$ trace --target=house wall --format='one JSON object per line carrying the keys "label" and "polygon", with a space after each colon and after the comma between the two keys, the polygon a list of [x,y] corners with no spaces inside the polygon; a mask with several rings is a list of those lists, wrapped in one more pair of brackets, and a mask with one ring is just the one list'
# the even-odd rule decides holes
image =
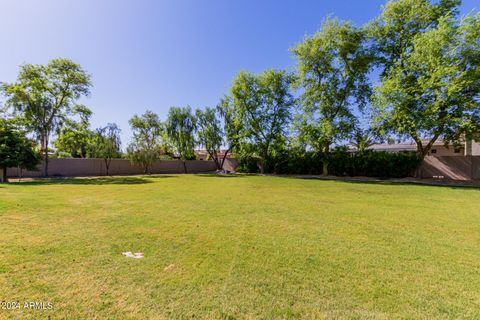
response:
{"label": "house wall", "polygon": [[471,155],[474,156],[480,156],[480,142],[474,142],[476,141],[472,142],[471,149]]}
{"label": "house wall", "polygon": [[[63,158],[61,159],[49,159],[49,175],[53,177],[98,176],[106,175],[106,168],[103,159],[69,159]],[[143,170],[140,166],[132,165],[129,160],[123,159],[112,159],[109,172],[110,175],[129,175],[142,174]],[[151,174],[172,173],[184,173],[184,169],[183,162],[179,160],[161,160],[154,163],[151,169]],[[212,171],[216,169],[214,161],[186,160],[187,173],[196,173]],[[38,171],[22,171],[22,177],[41,177],[43,174],[43,163],[37,167]],[[9,168],[7,171],[7,177],[17,177],[21,174],[17,168]]]}
{"label": "house wall", "polygon": [[[452,145],[448,148],[443,145],[437,145],[432,147],[432,149],[429,153],[429,155],[436,156],[464,156],[465,154],[465,147],[462,147],[464,146],[458,148],[459,152],[455,154],[455,149]],[[433,153],[433,150],[436,150],[436,153]]]}

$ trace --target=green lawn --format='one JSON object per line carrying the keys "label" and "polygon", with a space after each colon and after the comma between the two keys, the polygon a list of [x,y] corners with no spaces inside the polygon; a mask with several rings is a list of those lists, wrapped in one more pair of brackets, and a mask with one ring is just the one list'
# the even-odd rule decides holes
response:
{"label": "green lawn", "polygon": [[[480,318],[480,189],[391,184],[358,183],[251,176],[172,175],[172,176],[56,180],[14,183],[0,187],[0,301],[41,301],[54,303],[53,310],[0,310],[0,318],[105,319],[175,319],[179,318],[226,319],[285,319],[289,318],[326,319],[422,319]],[[144,252],[145,259],[130,259],[121,255],[123,251]]]}

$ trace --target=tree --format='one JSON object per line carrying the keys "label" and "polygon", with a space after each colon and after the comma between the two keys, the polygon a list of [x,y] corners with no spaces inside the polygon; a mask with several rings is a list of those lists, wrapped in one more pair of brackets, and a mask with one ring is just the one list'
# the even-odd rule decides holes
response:
{"label": "tree", "polygon": [[363,130],[359,128],[357,128],[354,133],[353,137],[353,141],[351,142],[352,146],[356,148],[357,151],[362,152],[366,150],[375,143],[369,130]]}
{"label": "tree", "polygon": [[388,71],[396,64],[403,55],[412,49],[414,37],[419,34],[424,32],[429,28],[434,27],[439,24],[440,18],[448,14],[456,15],[462,0],[441,0],[436,3],[432,3],[428,0],[389,0],[386,5],[382,8],[382,13],[368,25],[367,31],[373,41],[372,45],[383,76],[387,75]]}
{"label": "tree", "polygon": [[115,123],[109,123],[105,127],[96,129],[95,133],[93,135],[89,149],[89,156],[93,158],[103,158],[105,164],[106,170],[106,175],[109,175],[109,170],[112,159],[121,157],[121,140],[120,135],[121,131]]}
{"label": "tree", "polygon": [[195,114],[196,118],[198,142],[205,148],[210,157],[215,163],[217,170],[221,170],[223,164],[219,157],[220,149],[223,143],[223,132],[221,124],[215,109],[211,108],[207,108],[204,110],[197,110]]}
{"label": "tree", "polygon": [[480,122],[480,75],[478,71],[480,67],[480,14],[459,20],[453,14],[448,14],[414,36],[409,47],[387,71],[382,79],[382,83],[377,87],[374,106],[375,124],[382,133],[393,133],[410,138],[417,144],[417,154],[421,160],[427,155],[436,141],[441,137],[445,143],[457,143],[460,139],[473,133]]}
{"label": "tree", "polygon": [[292,50],[297,58],[298,79],[295,84],[297,88],[302,88],[301,103],[303,113],[300,117],[298,122],[301,138],[315,150],[323,154],[323,174],[328,175],[328,161],[332,145],[336,142],[350,138],[356,126],[357,122],[353,108],[355,104],[361,109],[367,104],[371,91],[367,75],[371,65],[372,57],[366,46],[364,31],[348,23],[335,20],[327,20],[315,35],[307,38]]}
{"label": "tree", "polygon": [[8,182],[7,175],[7,168],[12,167],[16,167],[24,169],[33,170],[35,169],[39,161],[39,157],[34,148],[34,142],[26,138],[25,134],[17,130],[15,127],[5,120],[0,120],[0,183],[4,183]]}
{"label": "tree", "polygon": [[91,141],[93,134],[92,130],[90,128],[90,122],[89,122],[92,112],[87,107],[81,106],[76,106],[76,111],[80,116],[80,121],[75,121],[72,119],[67,119],[59,131],[57,139],[53,142],[57,150],[57,154],[66,154],[75,158],[87,158],[87,148],[91,145]]}
{"label": "tree", "polygon": [[269,69],[258,75],[243,71],[238,74],[233,83],[231,90],[232,102],[237,110],[239,119],[244,127],[242,141],[253,145],[260,160],[260,170],[263,174],[265,169],[267,158],[272,155],[272,151],[285,144],[286,134],[291,117],[291,111],[295,101],[290,91],[290,86],[293,81],[293,76],[284,71],[279,71]]}
{"label": "tree", "polygon": [[223,168],[227,156],[232,152],[237,150],[240,146],[241,141],[244,129],[239,111],[233,103],[233,100],[231,96],[224,96],[220,101],[220,102],[217,106],[217,111],[221,119],[223,127],[222,131],[224,136],[224,142],[226,145],[226,149],[224,154],[221,160],[221,168]]}
{"label": "tree", "polygon": [[127,148],[127,157],[134,163],[142,166],[145,174],[150,174],[150,171],[152,163],[159,159],[162,152],[162,146],[163,148],[162,139],[164,130],[164,126],[156,114],[150,111],[146,111],[143,115],[139,116],[135,115],[129,122],[133,132],[133,140]]}
{"label": "tree", "polygon": [[196,124],[195,117],[192,115],[190,107],[171,107],[169,111],[166,123],[166,132],[169,140],[175,152],[183,162],[184,168],[184,172],[187,173],[187,169],[185,160],[195,159],[195,154],[194,150],[196,142],[194,135],[196,128]]}
{"label": "tree", "polygon": [[44,174],[48,177],[48,149],[50,136],[59,128],[65,120],[75,112],[74,104],[80,97],[88,95],[91,84],[90,77],[79,65],[68,59],[53,59],[46,65],[37,65],[25,64],[21,66],[17,82],[12,84],[3,84],[3,90],[7,98],[7,105],[12,106],[22,117],[27,128],[36,134],[41,144],[41,148],[44,154]]}

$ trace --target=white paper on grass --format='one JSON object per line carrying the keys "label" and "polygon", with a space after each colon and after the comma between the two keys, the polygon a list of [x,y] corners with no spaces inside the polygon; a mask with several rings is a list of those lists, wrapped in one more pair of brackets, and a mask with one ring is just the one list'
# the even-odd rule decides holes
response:
{"label": "white paper on grass", "polygon": [[122,255],[126,256],[125,257],[138,259],[143,258],[144,258],[143,253],[133,253],[129,251],[130,252],[122,252]]}

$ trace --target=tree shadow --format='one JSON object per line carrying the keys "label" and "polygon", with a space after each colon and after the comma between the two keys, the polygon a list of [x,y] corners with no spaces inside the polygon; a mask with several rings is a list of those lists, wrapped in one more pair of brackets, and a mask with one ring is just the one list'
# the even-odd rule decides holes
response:
{"label": "tree shadow", "polygon": [[220,178],[242,178],[247,176],[248,175],[242,174],[217,174],[213,173],[211,174],[207,174],[203,173],[205,174],[197,174],[194,176],[203,177]]}
{"label": "tree shadow", "polygon": [[25,186],[57,185],[133,185],[153,183],[153,180],[159,178],[169,178],[173,176],[153,176],[131,177],[133,176],[125,177],[106,177],[84,178],[52,178],[40,179],[24,181],[14,181],[10,180],[10,185]]}
{"label": "tree shadow", "polygon": [[358,178],[353,177],[349,178],[345,177],[331,178],[324,178],[312,176],[313,177],[303,176],[282,176],[284,177],[294,179],[312,180],[325,181],[330,181],[338,183],[355,184],[381,185],[392,186],[408,186],[431,187],[443,188],[456,189],[471,189],[475,190],[480,191],[480,183],[476,182],[448,181],[431,181],[427,180],[407,181],[400,181],[391,179],[383,178],[372,178],[372,180],[362,180]]}

